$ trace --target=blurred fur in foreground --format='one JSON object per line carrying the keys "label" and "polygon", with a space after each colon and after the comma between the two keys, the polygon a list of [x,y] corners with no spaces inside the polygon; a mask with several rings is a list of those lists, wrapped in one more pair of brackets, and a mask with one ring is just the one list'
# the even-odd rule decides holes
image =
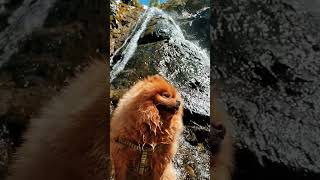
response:
{"label": "blurred fur in foreground", "polygon": [[106,160],[107,156],[106,151],[107,147],[107,132],[106,128],[107,118],[107,88],[106,84],[107,66],[104,62],[94,62],[89,68],[76,79],[58,96],[54,98],[49,105],[42,110],[40,116],[31,120],[30,126],[25,136],[25,141],[20,149],[19,148],[15,156],[15,161],[10,170],[10,175],[8,180],[61,180],[99,180],[106,179],[108,173]]}
{"label": "blurred fur in foreground", "polygon": [[222,103],[220,102],[216,92],[214,92],[211,103],[211,117],[210,138],[211,158],[211,166],[210,173],[211,179],[216,180],[231,180],[233,171],[233,159],[234,151],[233,146],[232,129],[232,125],[225,109],[224,108]]}

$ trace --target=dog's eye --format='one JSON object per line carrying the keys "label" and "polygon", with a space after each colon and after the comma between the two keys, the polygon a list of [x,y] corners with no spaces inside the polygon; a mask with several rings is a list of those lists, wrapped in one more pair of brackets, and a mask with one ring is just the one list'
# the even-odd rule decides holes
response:
{"label": "dog's eye", "polygon": [[170,96],[170,94],[168,92],[164,92],[160,95],[167,98],[171,97]]}

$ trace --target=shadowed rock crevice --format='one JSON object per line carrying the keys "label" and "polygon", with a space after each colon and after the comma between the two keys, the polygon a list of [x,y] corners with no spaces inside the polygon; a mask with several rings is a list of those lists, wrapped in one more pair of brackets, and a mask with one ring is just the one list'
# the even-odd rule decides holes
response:
{"label": "shadowed rock crevice", "polygon": [[[287,167],[280,164],[271,162],[266,159],[264,159],[264,165],[261,165],[256,158],[255,155],[248,151],[244,149],[242,150],[237,150],[235,157],[236,157],[236,172],[234,175],[234,179],[236,180],[240,180],[244,178],[242,177],[245,177],[249,179],[259,179],[263,180],[278,179],[302,180],[312,180],[319,179],[320,177],[318,174],[317,174],[302,170],[291,170],[287,168]],[[239,168],[242,167],[244,166],[247,168]],[[241,171],[238,170],[241,169]]]}
{"label": "shadowed rock crevice", "polygon": [[4,30],[9,24],[9,19],[8,19],[16,9],[20,6],[23,1],[24,0],[11,0],[7,1],[2,1],[0,4],[1,9],[0,14],[0,31]]}

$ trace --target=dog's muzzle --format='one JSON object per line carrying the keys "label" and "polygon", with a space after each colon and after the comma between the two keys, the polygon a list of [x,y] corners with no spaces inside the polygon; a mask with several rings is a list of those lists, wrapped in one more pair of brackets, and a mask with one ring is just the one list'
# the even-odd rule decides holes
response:
{"label": "dog's muzzle", "polygon": [[177,100],[175,106],[174,105],[175,110],[178,110],[181,104],[181,102]]}

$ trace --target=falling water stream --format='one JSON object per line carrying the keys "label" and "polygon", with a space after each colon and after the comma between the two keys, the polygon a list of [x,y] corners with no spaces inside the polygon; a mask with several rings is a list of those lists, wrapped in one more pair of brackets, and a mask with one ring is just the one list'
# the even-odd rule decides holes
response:
{"label": "falling water stream", "polygon": [[[115,79],[119,72],[121,72],[124,68],[127,63],[134,53],[137,47],[138,43],[138,41],[141,35],[145,30],[148,23],[153,16],[156,9],[154,8],[148,8],[146,12],[145,14],[144,12],[142,19],[142,23],[140,27],[136,29],[137,30],[132,33],[134,33],[132,37],[127,37],[132,39],[127,44],[124,44],[126,47],[122,53],[123,54],[123,58],[117,62],[116,63],[113,67],[111,72],[110,73],[110,80],[111,82]],[[113,58],[111,58],[111,63],[113,62]],[[118,50],[115,51],[118,52]]]}
{"label": "falling water stream", "polygon": [[163,11],[157,8],[152,7],[147,9],[145,13],[141,16],[131,35],[126,39],[124,43],[120,48],[115,51],[114,55],[120,52],[120,50],[125,49],[121,53],[121,59],[116,62],[113,55],[110,60],[110,64],[113,65],[110,74],[110,81],[112,82],[122,70],[123,70],[130,59],[134,54],[138,45],[138,41],[141,36],[144,32],[151,18],[155,16],[160,16],[168,20],[174,25],[175,29],[174,34],[170,40],[184,45],[188,47],[188,49],[193,50],[197,57],[202,60],[203,63],[207,64],[208,68],[210,65],[210,60],[207,52],[203,49],[194,43],[188,40],[186,40],[181,29],[176,23],[171,16],[167,14]]}

